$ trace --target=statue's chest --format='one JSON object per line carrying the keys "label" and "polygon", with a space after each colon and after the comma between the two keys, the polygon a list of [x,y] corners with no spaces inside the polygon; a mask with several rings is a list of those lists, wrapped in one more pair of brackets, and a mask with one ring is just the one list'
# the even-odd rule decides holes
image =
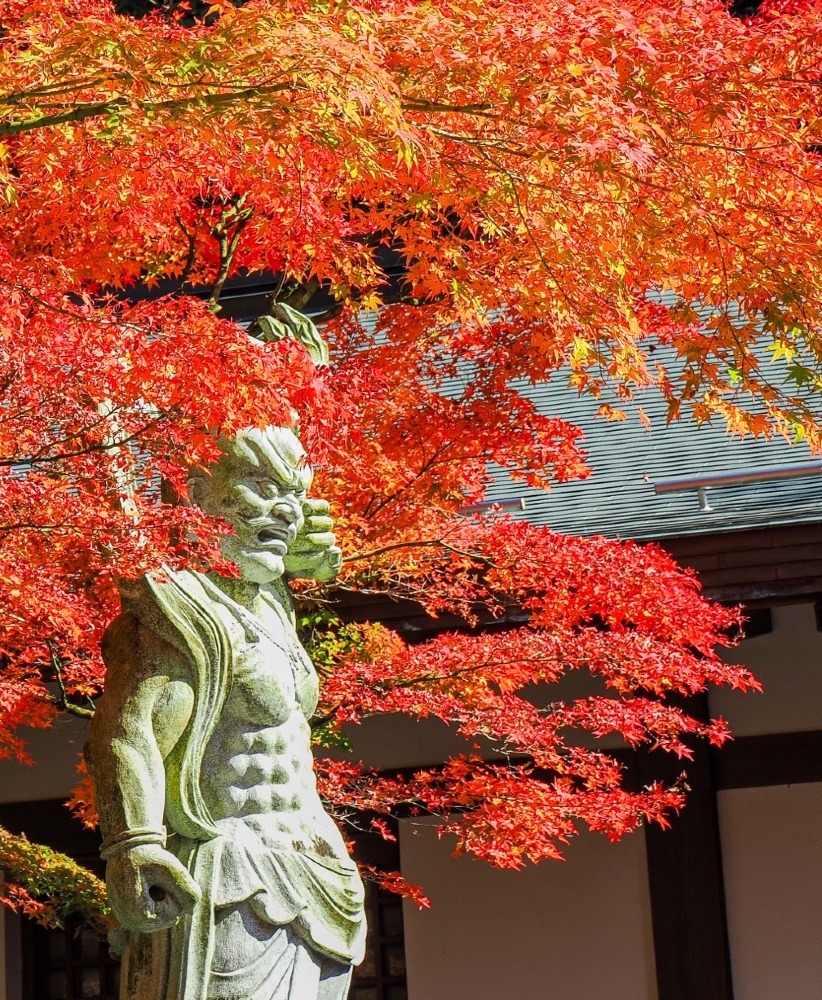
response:
{"label": "statue's chest", "polygon": [[278,726],[290,719],[297,710],[307,718],[315,711],[317,696],[317,678],[312,665],[293,632],[288,633],[279,621],[263,623],[268,627],[249,628],[247,623],[224,620],[230,632],[232,650],[231,665],[231,688],[226,708],[232,716],[243,718],[249,723],[260,726]]}

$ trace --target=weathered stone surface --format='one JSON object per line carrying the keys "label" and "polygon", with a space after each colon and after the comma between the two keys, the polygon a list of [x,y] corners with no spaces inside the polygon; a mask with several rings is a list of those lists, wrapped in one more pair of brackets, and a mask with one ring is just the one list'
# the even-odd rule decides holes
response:
{"label": "weathered stone surface", "polygon": [[305,498],[312,477],[298,439],[284,428],[245,431],[223,445],[224,456],[210,471],[191,477],[190,496],[207,511],[228,518],[235,529],[223,549],[240,570],[240,579],[162,569],[122,588],[124,610],[108,631],[103,647],[109,675],[85,752],[96,783],[111,903],[123,929],[117,933],[124,960],[121,997],[133,1000],[341,1000],[346,996],[352,966],[362,958],[365,930],[362,883],[335,824],[324,811],[315,786],[307,723],[317,704],[317,676],[296,635],[287,577],[332,578],[341,564],[325,502]]}

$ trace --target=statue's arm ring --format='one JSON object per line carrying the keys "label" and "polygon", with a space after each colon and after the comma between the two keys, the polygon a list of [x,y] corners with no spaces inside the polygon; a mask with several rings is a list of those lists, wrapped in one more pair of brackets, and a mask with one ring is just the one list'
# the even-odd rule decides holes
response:
{"label": "statue's arm ring", "polygon": [[165,847],[166,841],[166,831],[164,827],[159,830],[148,827],[125,831],[107,838],[103,843],[100,849],[100,858],[106,861],[113,856],[127,850],[137,847],[152,844]]}

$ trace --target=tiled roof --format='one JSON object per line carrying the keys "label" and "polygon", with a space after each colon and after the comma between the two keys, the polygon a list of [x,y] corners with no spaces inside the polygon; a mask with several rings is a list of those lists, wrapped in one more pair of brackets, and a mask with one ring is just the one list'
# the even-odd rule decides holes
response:
{"label": "tiled roof", "polygon": [[[512,515],[569,534],[648,539],[675,538],[817,522],[822,523],[822,472],[795,479],[710,488],[707,497],[711,511],[701,511],[696,490],[656,495],[653,484],[679,476],[694,476],[810,462],[816,458],[805,444],[790,445],[781,435],[771,439],[731,436],[720,418],[715,423],[698,425],[686,418],[667,425],[665,403],[660,394],[649,391],[637,395],[635,402],[627,404],[614,398],[606,400],[627,413],[626,421],[608,421],[595,415],[602,401],[569,389],[561,371],[554,381],[521,389],[542,412],[562,418],[582,429],[592,475],[584,480],[558,484],[549,490],[534,489],[512,480],[500,469],[492,470],[493,481],[486,494],[489,502],[524,498],[525,509]],[[463,378],[447,379],[439,390],[458,398],[471,371],[467,365]],[[783,377],[779,367],[762,358],[761,368],[775,384]],[[677,365],[664,347],[655,356],[673,373]],[[375,314],[363,314],[359,320],[373,333]],[[648,431],[638,417],[640,406],[652,425]]]}
{"label": "tiled roof", "polygon": [[[769,439],[731,437],[721,422],[698,426],[686,420],[665,425],[665,405],[660,396],[645,392],[633,405],[623,406],[629,417],[623,422],[609,422],[594,416],[600,402],[569,389],[558,380],[526,391],[542,411],[565,419],[582,428],[592,474],[587,480],[559,484],[548,491],[533,489],[498,474],[488,492],[489,501],[524,497],[525,510],[514,515],[570,534],[652,539],[743,530],[760,527],[822,521],[822,473],[789,480],[710,488],[707,495],[712,512],[701,512],[696,491],[656,495],[654,483],[677,476],[691,476],[813,461],[814,457],[805,445],[791,445],[779,436]],[[640,404],[652,423],[650,432],[641,424],[637,412]]]}

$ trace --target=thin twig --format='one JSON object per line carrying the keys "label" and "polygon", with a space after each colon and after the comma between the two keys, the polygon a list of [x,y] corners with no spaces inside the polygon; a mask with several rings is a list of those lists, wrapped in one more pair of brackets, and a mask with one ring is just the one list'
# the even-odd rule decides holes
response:
{"label": "thin twig", "polygon": [[62,671],[62,665],[51,641],[47,641],[51,662],[60,691],[60,698],[53,701],[63,710],[71,714],[84,718],[92,718],[95,713],[94,708],[86,708],[69,701]]}
{"label": "thin twig", "polygon": [[371,559],[383,554],[399,549],[421,547],[440,547],[455,554],[463,556],[490,566],[494,565],[493,560],[489,557],[476,553],[463,550],[451,545],[440,539],[433,540],[418,540],[394,543],[369,551],[355,554],[344,557],[343,562],[350,562]]}
{"label": "thin twig", "polygon": [[[33,455],[0,459],[0,467],[13,467],[19,465],[34,466],[49,463],[53,463],[101,451],[108,452],[111,447],[111,442],[101,442],[82,449],[50,455],[37,456]],[[118,440],[117,445],[127,444],[138,439],[142,435],[152,428],[157,426],[166,417],[162,414],[155,419],[150,421],[128,436]]]}

